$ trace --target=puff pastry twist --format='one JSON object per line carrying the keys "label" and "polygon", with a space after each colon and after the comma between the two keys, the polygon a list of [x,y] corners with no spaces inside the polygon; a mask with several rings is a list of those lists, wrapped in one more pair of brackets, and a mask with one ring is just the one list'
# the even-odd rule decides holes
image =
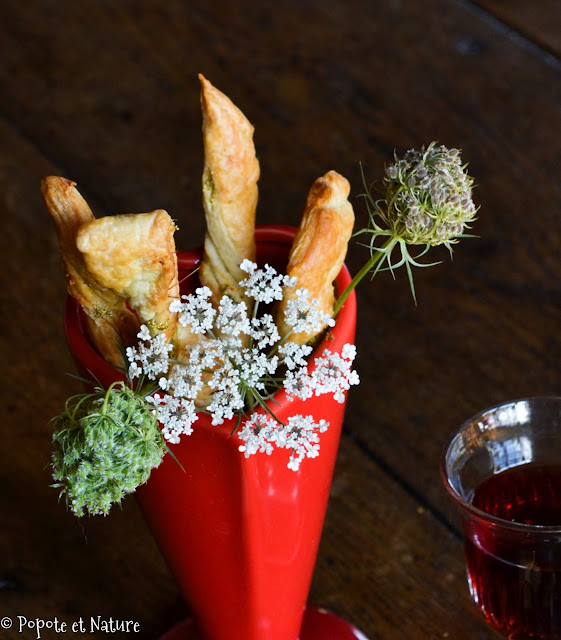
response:
{"label": "puff pastry twist", "polygon": [[[334,297],[333,283],[343,264],[354,225],[354,211],[347,198],[350,192],[349,182],[335,171],[330,171],[314,182],[308,195],[305,210],[291,248],[287,270],[287,275],[298,278],[295,287],[286,286],[283,293],[283,299],[276,308],[276,320],[281,338],[291,330],[285,321],[284,315],[288,301],[296,298],[296,289],[305,288],[310,292],[310,297],[318,301],[320,309],[329,315],[333,313]],[[294,333],[289,336],[287,340],[301,344],[311,341],[320,334],[322,330],[316,333]]]}
{"label": "puff pastry twist", "polygon": [[61,177],[50,176],[43,179],[41,183],[41,190],[48,211],[56,227],[60,248],[66,271],[67,288],[70,295],[78,301],[86,315],[90,338],[102,357],[115,366],[123,366],[123,361],[120,346],[127,346],[135,343],[139,325],[137,317],[128,307],[124,297],[99,283],[92,275],[85,264],[84,257],[76,245],[76,238],[81,228],[95,219],[89,206],[75,187],[76,183]]}
{"label": "puff pastry twist", "polygon": [[99,284],[125,299],[138,315],[142,323],[147,325],[152,335],[164,333],[168,340],[174,335],[177,323],[177,314],[170,312],[169,307],[172,300],[179,297],[179,288],[174,238],[175,224],[166,211],[159,209],[148,213],[106,216],[86,223],[77,231],[76,243],[89,272]]}
{"label": "puff pastry twist", "polygon": [[204,254],[200,269],[200,283],[209,287],[213,294],[213,304],[217,305],[222,295],[227,294],[236,302],[243,301],[249,303],[238,283],[247,275],[239,269],[243,259],[255,260],[255,213],[258,196],[257,182],[260,174],[260,170],[253,142],[253,127],[244,115],[230,100],[201,75],[198,76],[201,82],[201,101],[203,117],[204,167],[202,180],[204,209],[206,218],[207,228],[204,245]]}

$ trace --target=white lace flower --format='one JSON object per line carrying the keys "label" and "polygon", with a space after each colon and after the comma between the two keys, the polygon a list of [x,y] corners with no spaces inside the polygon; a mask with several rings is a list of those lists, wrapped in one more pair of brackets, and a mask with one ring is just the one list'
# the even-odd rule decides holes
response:
{"label": "white lace flower", "polygon": [[241,263],[240,268],[250,276],[240,282],[240,286],[245,290],[246,294],[258,302],[262,302],[267,304],[277,300],[281,300],[283,296],[283,286],[286,285],[294,286],[296,279],[278,273],[274,268],[267,264],[260,270],[256,264],[246,259]]}
{"label": "white lace flower", "polygon": [[158,334],[152,338],[146,325],[142,325],[140,330],[137,336],[140,340],[137,347],[128,347],[126,350],[126,356],[129,363],[129,369],[128,374],[131,379],[139,377],[143,374],[153,380],[157,379],[159,375],[168,371],[169,365],[169,354],[173,347],[173,345],[167,342],[165,334]]}
{"label": "white lace flower", "polygon": [[212,399],[207,409],[211,416],[213,425],[222,424],[225,420],[233,418],[234,414],[244,408],[244,399],[240,390],[240,375],[238,370],[227,361],[223,366],[213,372],[207,385],[213,390]]}
{"label": "white lace flower", "polygon": [[224,353],[223,342],[220,340],[210,340],[204,341],[190,347],[188,351],[188,364],[200,366],[201,370],[212,370],[224,359]]}
{"label": "white lace flower", "polygon": [[221,389],[213,393],[211,403],[206,407],[211,416],[211,424],[215,426],[221,424],[226,420],[232,419],[237,412],[241,411],[244,407],[243,399],[239,393],[237,388],[233,387],[229,389]]}
{"label": "white lace flower", "polygon": [[314,361],[315,366],[310,374],[306,362],[301,355],[297,355],[300,359],[297,367],[288,366],[294,364],[290,360],[292,352],[299,354],[295,348],[283,346],[282,350],[287,352],[289,362],[283,384],[289,399],[297,398],[305,400],[311,397],[331,393],[336,401],[342,403],[345,399],[345,392],[353,385],[359,385],[359,377],[356,371],[352,369],[352,364],[356,355],[356,346],[349,344],[344,344],[341,354],[335,353],[326,348],[321,356],[317,357]]}
{"label": "white lace flower", "polygon": [[294,333],[315,333],[321,331],[326,325],[331,327],[335,325],[334,319],[328,314],[319,308],[319,302],[315,299],[310,299],[310,292],[304,288],[300,288],[296,290],[296,298],[287,301],[285,312],[285,320]]}
{"label": "white lace flower", "polygon": [[165,387],[160,383],[161,389],[170,389],[175,397],[186,398],[191,400],[195,400],[204,385],[203,376],[204,370],[200,364],[191,363],[184,365],[172,365],[171,374],[165,381]]}
{"label": "white lace flower", "polygon": [[295,397],[304,400],[308,399],[314,395],[314,381],[309,374],[306,367],[302,367],[294,371],[292,370],[288,370],[283,381],[283,385],[289,400],[293,400]]}
{"label": "white lace flower", "polygon": [[319,434],[327,430],[329,423],[322,419],[316,423],[312,416],[295,415],[289,418],[286,425],[280,423],[268,416],[260,414],[254,414],[244,425],[238,434],[243,443],[239,448],[246,458],[260,452],[270,454],[274,447],[282,449],[289,449],[291,453],[287,466],[291,470],[297,471],[303,458],[313,458],[319,456]]}
{"label": "white lace flower", "polygon": [[251,325],[247,313],[247,308],[245,302],[236,303],[226,295],[221,298],[219,305],[219,311],[216,321],[216,325],[223,333],[237,336],[241,333],[248,335],[251,330]]}
{"label": "white lace flower", "polygon": [[277,369],[278,363],[278,357],[275,356],[269,357],[256,348],[242,348],[231,355],[231,360],[236,368],[239,372],[240,380],[247,387],[252,387],[258,389],[264,389],[264,379],[273,375]]}
{"label": "white lace flower", "polygon": [[357,352],[355,344],[346,343],[343,347],[341,353],[342,358],[346,359],[353,362],[356,357]]}
{"label": "white lace flower", "polygon": [[196,407],[192,401],[181,398],[176,398],[168,394],[158,394],[156,393],[146,399],[155,405],[158,419],[162,425],[162,433],[167,440],[172,443],[178,443],[181,435],[190,435],[192,432],[192,425],[197,419]]}
{"label": "white lace flower", "polygon": [[278,350],[282,357],[287,369],[292,370],[298,367],[307,367],[307,357],[312,353],[313,349],[312,347],[306,344],[300,345],[294,342],[287,342],[280,346]]}
{"label": "white lace flower", "polygon": [[243,427],[238,433],[238,437],[242,440],[244,444],[240,445],[238,449],[247,458],[256,453],[261,452],[269,455],[273,452],[272,435],[275,430],[275,421],[271,418],[265,415],[259,414],[254,414],[249,420],[245,421]]}
{"label": "white lace flower", "polygon": [[317,396],[328,393],[332,393],[335,400],[341,403],[345,401],[345,392],[353,385],[359,385],[359,377],[356,371],[352,369],[352,364],[356,354],[356,349],[353,345],[347,344],[343,347],[341,355],[325,349],[322,355],[314,360],[316,366],[311,375],[311,383]]}
{"label": "white lace flower", "polygon": [[195,294],[183,295],[180,300],[174,300],[170,305],[170,311],[179,314],[178,320],[183,327],[189,326],[194,333],[203,334],[212,330],[214,319],[216,312],[211,303],[210,299],[212,292],[208,287],[200,287],[195,290]]}
{"label": "white lace flower", "polygon": [[141,325],[139,333],[137,334],[137,338],[139,338],[139,340],[146,341],[150,341],[151,337],[151,336],[150,332],[147,326],[147,325],[142,324],[144,325]]}
{"label": "white lace flower", "polygon": [[[161,392],[153,395],[165,438],[176,443],[181,435],[191,433],[193,423],[197,417],[196,401],[204,392],[205,408],[214,426],[243,413],[247,408],[246,401],[252,397],[252,404],[260,403],[276,389],[283,385],[289,399],[297,398],[304,400],[330,391],[341,402],[350,384],[358,384],[358,375],[350,368],[356,352],[353,345],[344,345],[341,355],[326,351],[316,360],[314,369],[308,369],[308,358],[312,352],[311,346],[292,343],[280,344],[279,332],[271,314],[267,313],[249,319],[245,305],[223,296],[216,313],[210,302],[211,292],[207,287],[199,287],[194,293],[173,302],[169,309],[179,314],[179,321],[203,335],[196,345],[182,347],[180,361],[174,360],[161,370],[158,380]],[[239,449],[247,457],[258,452],[271,453],[274,448],[290,449],[289,468],[297,470],[303,459],[317,456],[319,451],[319,434],[328,427],[324,419],[316,423],[311,416],[296,416],[289,418],[286,426],[276,419],[273,412],[269,416],[258,412],[245,420],[238,434],[242,442]],[[248,293],[259,302],[271,302],[282,298],[282,287],[295,285],[295,279],[280,275],[267,265],[262,269],[246,260],[241,267],[250,275],[244,282]],[[300,289],[287,310],[287,320],[295,332],[309,332],[334,324],[334,320],[323,312],[305,289]],[[156,375],[160,356],[164,351],[167,359],[169,347],[151,337],[144,326],[138,336],[143,340],[137,349],[130,349],[131,362],[130,375]],[[248,345],[242,336],[250,338]]]}
{"label": "white lace flower", "polygon": [[280,336],[273,318],[270,314],[264,314],[261,317],[252,319],[251,326],[250,335],[254,342],[256,347],[261,350],[274,345],[280,340]]}
{"label": "white lace flower", "polygon": [[[132,380],[142,375],[142,368],[136,362],[132,361],[129,365],[128,374],[130,379]],[[126,353],[127,358],[130,362],[131,357],[135,357],[134,355],[133,348],[127,348]]]}
{"label": "white lace flower", "polygon": [[325,432],[329,426],[329,423],[322,419],[317,423],[315,423],[312,416],[305,416],[297,415],[289,418],[286,428],[286,441],[285,448],[290,448],[292,451],[290,459],[288,463],[288,468],[297,471],[303,458],[313,458],[319,456],[319,433]]}

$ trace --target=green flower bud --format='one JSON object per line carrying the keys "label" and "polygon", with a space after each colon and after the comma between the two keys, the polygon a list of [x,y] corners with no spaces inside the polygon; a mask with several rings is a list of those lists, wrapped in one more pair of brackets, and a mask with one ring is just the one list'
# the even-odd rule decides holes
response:
{"label": "green flower bud", "polygon": [[152,469],[160,464],[166,448],[152,405],[127,386],[112,386],[107,392],[102,390],[90,395],[76,396],[68,401],[65,411],[54,420],[55,426],[53,441],[55,445],[52,459],[53,477],[56,482],[55,487],[61,488],[61,494],[65,494],[67,503],[77,516],[108,513],[112,504],[121,501],[125,494],[132,492],[147,480]]}
{"label": "green flower bud", "polygon": [[393,236],[410,244],[438,245],[455,243],[475,217],[477,210],[472,200],[472,192],[473,180],[467,173],[461,163],[460,152],[456,149],[451,149],[431,143],[426,149],[408,151],[401,160],[396,157],[395,163],[386,167],[386,178],[387,192],[385,200],[387,207],[385,214]]}

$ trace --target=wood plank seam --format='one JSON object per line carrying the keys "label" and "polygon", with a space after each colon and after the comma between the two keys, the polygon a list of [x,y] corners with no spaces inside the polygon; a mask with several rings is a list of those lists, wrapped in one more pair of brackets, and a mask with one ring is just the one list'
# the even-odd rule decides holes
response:
{"label": "wood plank seam", "polygon": [[512,24],[506,22],[497,15],[485,7],[484,3],[474,0],[457,0],[458,4],[473,15],[483,20],[485,23],[494,28],[502,35],[510,39],[513,43],[551,67],[557,70],[561,70],[561,60],[554,50],[535,40]]}
{"label": "wood plank seam", "polygon": [[[373,449],[356,434],[352,432],[349,428],[343,426],[343,430],[342,435],[358,448],[365,457],[379,468],[380,471],[409,495],[417,504],[419,508],[428,513],[447,531],[458,541],[462,541],[462,534],[459,528],[449,521],[444,513],[439,510],[427,499],[419,491],[394,469],[381,457],[377,455]],[[438,469],[435,469],[435,477],[439,482]]]}

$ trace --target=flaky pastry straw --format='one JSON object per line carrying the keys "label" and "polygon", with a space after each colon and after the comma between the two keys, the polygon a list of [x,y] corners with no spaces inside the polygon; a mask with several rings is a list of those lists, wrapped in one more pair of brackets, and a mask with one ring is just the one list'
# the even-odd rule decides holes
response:
{"label": "flaky pastry straw", "polygon": [[[308,195],[305,210],[290,252],[287,272],[288,276],[297,278],[296,286],[285,286],[283,299],[277,307],[275,320],[282,338],[289,333],[290,327],[285,321],[284,316],[288,303],[296,298],[298,289],[305,288],[310,294],[310,298],[317,300],[319,308],[330,316],[333,312],[334,298],[333,283],[343,264],[354,225],[354,214],[352,206],[347,198],[350,192],[349,182],[335,171],[330,171],[314,182]],[[287,340],[300,344],[312,341],[324,330],[312,333],[292,333]]]}
{"label": "flaky pastry straw", "polygon": [[139,325],[137,317],[127,306],[125,298],[96,281],[89,272],[82,254],[76,246],[76,236],[83,225],[92,222],[94,218],[92,211],[71,180],[55,176],[49,176],[42,180],[41,190],[49,213],[56,227],[61,253],[65,266],[68,293],[79,302],[86,315],[90,338],[102,357],[115,366],[123,366],[123,361],[120,345],[129,345],[135,343]]}
{"label": "flaky pastry straw", "polygon": [[203,118],[204,164],[202,183],[204,208],[207,226],[204,245],[204,254],[200,269],[201,284],[208,286],[212,292],[215,307],[224,293],[237,302],[242,301],[248,302],[239,283],[246,275],[239,268],[244,259],[255,261],[255,213],[258,197],[257,182],[260,174],[260,170],[253,142],[253,127],[242,112],[228,98],[200,74],[201,88],[201,102]]}
{"label": "flaky pastry straw", "polygon": [[170,312],[170,302],[179,296],[179,288],[174,238],[175,224],[166,211],[159,209],[148,213],[106,216],[86,223],[77,231],[76,243],[88,270],[98,283],[126,300],[130,306],[138,315],[142,323],[147,325],[152,335],[164,333],[168,340],[174,335],[177,323],[177,314]]}

